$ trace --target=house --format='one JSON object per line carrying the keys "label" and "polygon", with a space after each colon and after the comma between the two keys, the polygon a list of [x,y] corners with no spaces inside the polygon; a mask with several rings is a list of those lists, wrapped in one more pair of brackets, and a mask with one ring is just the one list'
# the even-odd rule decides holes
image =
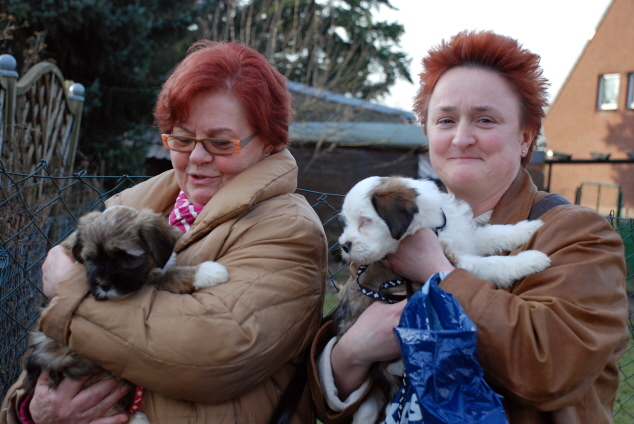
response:
{"label": "house", "polygon": [[311,190],[340,194],[345,194],[357,181],[370,176],[400,175],[417,178],[421,176],[437,178],[422,151],[427,140],[413,113],[346,96],[328,91],[317,89],[290,81],[288,85],[293,97],[294,117],[290,127],[291,144],[289,148],[297,160],[299,168],[298,187]]}
{"label": "house", "polygon": [[634,0],[613,0],[599,24],[593,38],[589,41],[549,109],[543,127],[548,152],[560,158],[549,164],[547,184],[551,192],[558,192],[571,201],[586,205],[606,215],[612,211],[624,217],[634,217],[634,140],[634,37]]}

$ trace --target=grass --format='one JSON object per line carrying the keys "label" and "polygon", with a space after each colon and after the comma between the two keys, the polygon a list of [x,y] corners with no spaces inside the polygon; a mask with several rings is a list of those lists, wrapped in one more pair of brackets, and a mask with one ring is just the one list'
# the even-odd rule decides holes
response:
{"label": "grass", "polygon": [[625,249],[626,269],[626,275],[629,277],[627,281],[627,289],[628,293],[634,293],[634,227],[631,225],[626,225],[617,229],[617,231],[623,240],[624,245]]}
{"label": "grass", "polygon": [[330,312],[336,305],[337,297],[337,295],[333,293],[326,293],[324,301],[323,312],[324,316]]}
{"label": "grass", "polygon": [[634,341],[630,337],[630,344],[627,351],[619,361],[619,367],[621,378],[621,382],[619,386],[614,407],[615,419],[614,424],[632,424],[634,421]]}

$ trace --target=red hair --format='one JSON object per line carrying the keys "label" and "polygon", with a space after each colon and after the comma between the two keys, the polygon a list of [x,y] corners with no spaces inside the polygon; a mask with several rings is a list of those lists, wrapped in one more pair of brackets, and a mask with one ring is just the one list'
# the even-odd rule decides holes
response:
{"label": "red hair", "polygon": [[536,139],[540,132],[547,104],[547,92],[548,82],[542,75],[542,70],[539,64],[541,57],[523,48],[515,39],[488,31],[463,31],[451,37],[448,42],[443,40],[441,44],[429,50],[428,55],[422,60],[423,70],[420,74],[420,86],[414,101],[414,110],[422,124],[426,124],[429,100],[438,81],[446,71],[454,67],[480,67],[494,71],[504,77],[518,97],[521,111],[521,123],[523,128],[534,131],[535,136],[530,145],[528,154],[522,160],[523,167],[528,164]]}
{"label": "red hair", "polygon": [[174,127],[188,120],[188,106],[193,96],[203,91],[212,90],[226,90],[238,97],[247,112],[249,123],[270,146],[286,146],[289,142],[288,128],[291,117],[291,97],[286,84],[286,79],[270,65],[266,58],[256,51],[237,42],[213,42],[209,40],[201,40],[191,46],[187,55],[164,84],[158,97],[154,112],[156,123],[162,132],[171,133]]}

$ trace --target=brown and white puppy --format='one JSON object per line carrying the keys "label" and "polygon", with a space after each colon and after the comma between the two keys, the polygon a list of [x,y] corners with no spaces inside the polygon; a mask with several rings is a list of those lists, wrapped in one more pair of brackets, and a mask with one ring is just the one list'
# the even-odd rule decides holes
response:
{"label": "brown and white puppy", "polygon": [[[343,259],[358,264],[370,264],[368,269],[373,275],[363,275],[362,287],[375,289],[384,282],[386,270],[377,271],[379,261],[397,250],[400,240],[424,227],[431,228],[437,233],[446,255],[456,267],[464,268],[480,278],[491,281],[498,288],[510,287],[516,280],[546,268],[551,264],[547,254],[534,250],[527,250],[512,256],[496,256],[504,252],[509,252],[526,243],[537,229],[542,225],[542,221],[523,221],[513,225],[480,225],[474,217],[471,209],[467,203],[439,190],[435,183],[429,180],[417,180],[400,177],[371,177],[357,183],[345,197],[341,213],[345,226],[344,231],[339,239]],[[353,422],[377,422],[384,417],[385,406],[395,395],[402,379],[395,377],[395,364],[379,363],[370,371],[380,383],[381,391],[372,393],[356,415]],[[344,288],[339,306],[333,320],[339,339],[361,314],[375,299],[363,294],[353,275]],[[398,279],[397,275],[389,279]]]}
{"label": "brown and white puppy", "polygon": [[396,251],[401,239],[425,227],[435,230],[447,256],[455,266],[469,271],[480,278],[491,281],[497,288],[509,288],[516,281],[530,274],[541,271],[551,264],[547,255],[536,250],[527,250],[511,256],[499,256],[505,252],[509,252],[527,243],[535,231],[544,223],[540,220],[524,221],[507,225],[479,225],[467,203],[439,190],[435,183],[429,180],[418,180],[401,177],[371,177],[357,183],[345,197],[341,213],[345,222],[345,228],[339,240],[342,247],[344,259],[361,264],[375,262]]}
{"label": "brown and white puppy", "polygon": [[[99,301],[122,298],[137,292],[146,284],[175,293],[187,293],[226,282],[228,275],[226,268],[218,263],[210,261],[194,266],[182,266],[170,265],[176,259],[172,249],[182,232],[170,225],[165,217],[148,209],[138,210],[123,206],[116,206],[103,212],[91,212],[80,219],[76,229],[63,244],[76,261],[85,265],[90,293]],[[26,375],[23,387],[28,394],[32,394],[41,371],[49,371],[49,385],[54,388],[66,377],[76,380],[92,374],[84,388],[113,375],[92,362],[76,354],[66,346],[55,341],[39,331],[33,330],[24,363]],[[134,400],[136,386],[127,381],[121,380],[132,388],[129,392],[108,414],[128,412]],[[145,414],[137,413],[131,414],[130,423],[149,423]]]}

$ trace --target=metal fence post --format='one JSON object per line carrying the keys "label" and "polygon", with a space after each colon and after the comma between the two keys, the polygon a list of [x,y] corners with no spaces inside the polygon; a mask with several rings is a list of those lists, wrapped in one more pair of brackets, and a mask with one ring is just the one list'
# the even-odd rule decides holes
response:
{"label": "metal fence post", "polygon": [[16,95],[16,81],[19,75],[16,71],[17,65],[16,59],[12,55],[4,54],[0,56],[0,154],[1,156],[5,139],[11,139],[14,134]]}

